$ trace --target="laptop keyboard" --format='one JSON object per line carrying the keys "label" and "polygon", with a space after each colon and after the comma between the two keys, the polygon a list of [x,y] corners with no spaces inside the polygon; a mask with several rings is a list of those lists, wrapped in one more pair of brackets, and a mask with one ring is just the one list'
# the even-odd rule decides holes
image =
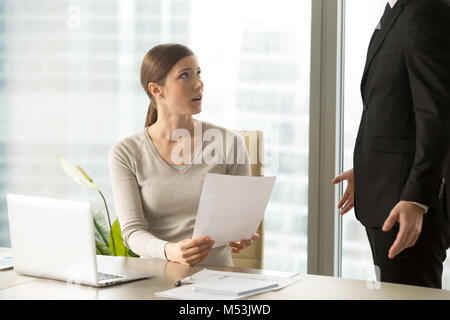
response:
{"label": "laptop keyboard", "polygon": [[98,279],[98,281],[111,280],[122,278],[123,278],[123,276],[113,275],[115,274],[110,274],[99,272],[97,273]]}

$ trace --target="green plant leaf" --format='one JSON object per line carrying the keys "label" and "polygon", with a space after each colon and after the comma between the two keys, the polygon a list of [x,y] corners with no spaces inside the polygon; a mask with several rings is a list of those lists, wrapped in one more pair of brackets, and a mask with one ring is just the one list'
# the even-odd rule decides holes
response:
{"label": "green plant leaf", "polygon": [[116,252],[117,257],[118,256],[135,257],[140,257],[124,245],[123,238],[122,238],[120,225],[118,219],[116,219],[112,225],[112,229],[110,234],[109,247],[111,251],[113,247],[112,241],[112,237],[114,237],[114,240]]}
{"label": "green plant leaf", "polygon": [[107,247],[109,247],[109,233],[106,221],[101,211],[94,211],[93,215],[94,223],[94,227],[95,239],[98,241],[102,242]]}
{"label": "green plant leaf", "polygon": [[123,239],[121,235],[121,230],[120,226],[119,221],[120,220],[116,219],[113,224],[112,227],[109,240],[109,246],[110,250],[114,250],[113,249],[112,237],[114,237],[114,241],[115,245],[116,253],[117,256],[125,256],[126,254],[126,248],[123,242]]}
{"label": "green plant leaf", "polygon": [[134,257],[139,258],[140,256],[134,253],[132,250],[127,248],[127,256],[130,257]]}
{"label": "green plant leaf", "polygon": [[96,250],[97,254],[102,255],[107,255],[112,256],[113,254],[111,250],[102,242],[96,241]]}

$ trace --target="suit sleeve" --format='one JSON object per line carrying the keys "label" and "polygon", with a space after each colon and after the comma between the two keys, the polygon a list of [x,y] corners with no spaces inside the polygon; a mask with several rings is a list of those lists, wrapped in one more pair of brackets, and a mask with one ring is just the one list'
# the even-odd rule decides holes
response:
{"label": "suit sleeve", "polygon": [[416,12],[420,12],[411,18],[407,27],[405,40],[406,60],[414,108],[416,129],[416,150],[413,166],[401,196],[401,200],[414,201],[432,207],[436,207],[438,199],[439,190],[443,182],[450,159],[449,155],[450,143],[450,31],[450,7],[442,2],[430,2]]}

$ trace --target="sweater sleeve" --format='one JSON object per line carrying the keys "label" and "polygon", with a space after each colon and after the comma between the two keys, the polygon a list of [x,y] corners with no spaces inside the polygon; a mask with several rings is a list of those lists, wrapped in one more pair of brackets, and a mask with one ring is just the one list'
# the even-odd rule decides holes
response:
{"label": "sweater sleeve", "polygon": [[122,231],[122,236],[124,240],[124,245],[140,256],[147,257],[154,257],[166,259],[164,249],[167,242],[156,237],[148,231],[148,225],[144,215],[141,196],[135,173],[136,157],[119,143],[111,148],[109,154],[109,164],[110,176],[116,211]]}

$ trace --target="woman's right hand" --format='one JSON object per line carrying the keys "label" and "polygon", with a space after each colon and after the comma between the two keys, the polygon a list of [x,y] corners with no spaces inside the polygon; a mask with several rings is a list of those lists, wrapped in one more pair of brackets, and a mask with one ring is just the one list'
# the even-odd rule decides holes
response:
{"label": "woman's right hand", "polygon": [[354,177],[353,168],[349,170],[336,177],[331,181],[333,184],[337,184],[345,180],[347,180],[347,187],[345,191],[343,196],[338,205],[338,208],[341,209],[341,215],[342,215],[351,210],[354,206]]}
{"label": "woman's right hand", "polygon": [[173,243],[167,243],[165,247],[165,252],[166,258],[170,261],[178,262],[189,266],[193,266],[199,263],[204,260],[207,256],[214,243],[214,240],[211,240],[209,236],[201,236],[203,237],[192,238],[186,239],[179,242]]}

